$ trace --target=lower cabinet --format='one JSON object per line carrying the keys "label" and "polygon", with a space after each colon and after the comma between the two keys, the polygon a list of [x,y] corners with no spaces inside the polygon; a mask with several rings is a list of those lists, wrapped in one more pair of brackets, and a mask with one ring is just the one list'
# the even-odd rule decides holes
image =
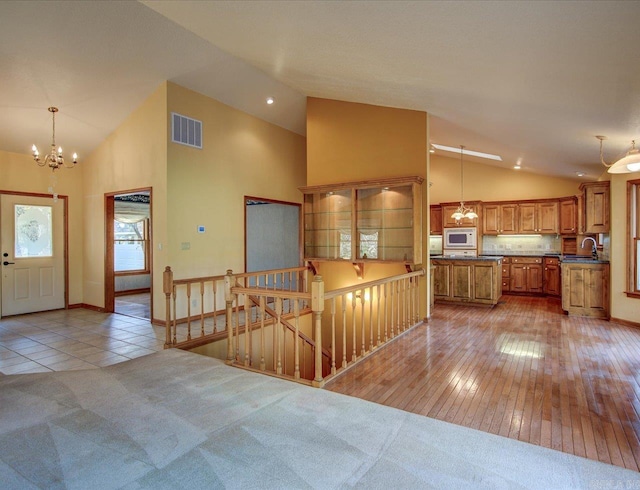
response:
{"label": "lower cabinet", "polygon": [[496,305],[501,295],[502,264],[500,259],[494,260],[437,259],[433,259],[431,264],[435,266],[434,275],[434,286],[435,300],[463,303]]}
{"label": "lower cabinet", "polygon": [[595,317],[600,318],[609,318],[609,264],[562,262],[562,308],[570,315]]}
{"label": "lower cabinet", "polygon": [[561,295],[561,273],[559,259],[555,258],[544,258],[544,275],[543,292],[548,295],[559,296]]}
{"label": "lower cabinet", "polygon": [[542,258],[538,257],[526,258],[519,257],[517,258],[512,258],[512,262],[510,268],[510,292],[539,293],[543,293],[543,275]]}

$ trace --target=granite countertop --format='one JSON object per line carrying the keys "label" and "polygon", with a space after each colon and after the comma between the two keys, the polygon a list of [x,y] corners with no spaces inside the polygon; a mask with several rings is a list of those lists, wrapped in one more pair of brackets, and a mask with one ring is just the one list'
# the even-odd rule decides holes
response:
{"label": "granite countertop", "polygon": [[502,256],[495,256],[493,255],[489,256],[485,255],[477,256],[450,255],[440,255],[438,256],[431,256],[432,260],[460,260],[483,261],[496,261],[504,259]]}
{"label": "granite countertop", "polygon": [[609,259],[599,259],[595,260],[591,258],[591,256],[564,255],[559,253],[510,253],[512,252],[504,254],[484,254],[477,256],[447,255],[437,254],[431,255],[431,259],[435,260],[439,259],[454,260],[468,260],[483,261],[500,260],[506,257],[549,257],[558,258],[561,262],[570,263],[582,263],[605,264],[609,264]]}

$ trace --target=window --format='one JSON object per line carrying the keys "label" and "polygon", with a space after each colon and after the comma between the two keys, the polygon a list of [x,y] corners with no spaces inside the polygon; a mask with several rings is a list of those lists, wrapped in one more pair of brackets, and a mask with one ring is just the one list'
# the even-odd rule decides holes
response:
{"label": "window", "polygon": [[628,198],[629,228],[628,232],[629,240],[629,265],[628,269],[629,273],[627,296],[640,297],[640,180],[632,180],[627,183],[628,189]]}
{"label": "window", "polygon": [[52,229],[52,207],[50,206],[15,205],[14,213],[15,219],[15,233],[14,258],[43,257],[52,257],[53,253],[52,246],[53,242]]}
{"label": "window", "polygon": [[114,268],[115,272],[130,272],[132,271],[149,272],[149,262],[148,258],[149,254],[149,219],[147,218],[133,223],[129,222],[120,221],[116,218],[114,221]]}

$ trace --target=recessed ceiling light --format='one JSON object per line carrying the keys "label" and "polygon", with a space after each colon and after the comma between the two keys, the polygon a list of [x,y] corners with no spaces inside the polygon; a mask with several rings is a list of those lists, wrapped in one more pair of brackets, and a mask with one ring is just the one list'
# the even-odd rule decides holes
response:
{"label": "recessed ceiling light", "polygon": [[518,164],[517,164],[512,167],[516,170],[520,170],[521,168],[522,167]]}
{"label": "recessed ceiling light", "polygon": [[580,171],[577,171],[576,174],[578,177],[582,177],[585,176],[585,173]]}
{"label": "recessed ceiling light", "polygon": [[274,98],[272,97],[268,97],[266,98],[266,102],[268,105],[272,105],[274,102]]}
{"label": "recessed ceiling light", "polygon": [[451,152],[459,154],[462,152],[465,155],[473,156],[483,158],[495,160],[502,161],[502,159],[499,155],[495,155],[481,152],[474,151],[466,149],[462,150],[459,147],[457,148],[436,144],[432,144],[433,147],[439,150]]}

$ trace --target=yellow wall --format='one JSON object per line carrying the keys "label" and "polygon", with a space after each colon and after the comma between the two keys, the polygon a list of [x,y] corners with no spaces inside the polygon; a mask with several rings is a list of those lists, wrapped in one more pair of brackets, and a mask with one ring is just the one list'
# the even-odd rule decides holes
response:
{"label": "yellow wall", "polygon": [[[420,176],[427,179],[427,114],[423,112],[308,97],[307,102],[307,185],[315,185],[365,180],[385,177]],[[405,273],[404,265],[366,263],[364,280],[359,280],[351,264],[338,262],[322,262],[319,271],[325,281],[326,291],[387,276]],[[427,230],[427,185],[423,183],[423,230]],[[426,255],[428,248],[427,244],[423,248],[423,264],[427,262]],[[423,304],[420,311],[425,314],[427,307]]]}
{"label": "yellow wall", "polygon": [[[464,201],[472,201],[476,200],[487,201],[518,200],[551,198],[578,195],[580,181],[576,180],[556,177],[546,176],[488,165],[475,162],[464,161]],[[460,201],[460,159],[443,156],[436,153],[431,155],[430,162],[430,180],[433,184],[430,190],[430,202],[434,203]]]}
{"label": "yellow wall", "polygon": [[639,179],[640,174],[636,173],[629,174],[617,174],[611,176],[611,186],[610,190],[611,210],[610,222],[611,228],[610,235],[611,243],[610,247],[611,301],[611,317],[637,323],[640,323],[640,299],[627,297],[624,293],[627,289],[627,269],[628,265],[627,256],[627,224],[630,219],[627,208],[627,181]]}
{"label": "yellow wall", "polygon": [[104,308],[104,259],[105,255],[104,194],[113,192],[146,187],[152,187],[152,217],[154,250],[153,261],[154,317],[164,313],[164,299],[162,295],[162,272],[167,264],[165,243],[167,234],[166,187],[167,134],[166,83],[163,83],[145,102],[126,118],[124,122],[98,146],[83,163],[84,221],[84,303]]}
{"label": "yellow wall", "polygon": [[[68,195],[69,267],[69,305],[82,303],[83,298],[82,285],[83,263],[83,240],[82,217],[83,210],[82,187],[82,180],[84,163],[82,159],[80,164],[72,169],[63,168],[55,172],[55,191],[60,195]],[[35,163],[30,154],[19,154],[0,151],[0,191],[14,191],[47,194],[51,182],[52,172],[49,168],[40,167]]]}
{"label": "yellow wall", "polygon": [[[170,142],[168,135],[168,264],[173,268],[175,278],[193,277],[222,274],[229,268],[236,272],[244,272],[244,195],[298,203],[302,202],[302,195],[298,188],[306,183],[306,154],[304,137],[259,119],[212,99],[169,82],[167,120],[170,128],[170,113],[174,112],[200,120],[203,124],[203,146],[201,150]],[[205,234],[197,233],[197,225],[205,225]],[[189,243],[189,250],[183,249],[182,243]]]}

